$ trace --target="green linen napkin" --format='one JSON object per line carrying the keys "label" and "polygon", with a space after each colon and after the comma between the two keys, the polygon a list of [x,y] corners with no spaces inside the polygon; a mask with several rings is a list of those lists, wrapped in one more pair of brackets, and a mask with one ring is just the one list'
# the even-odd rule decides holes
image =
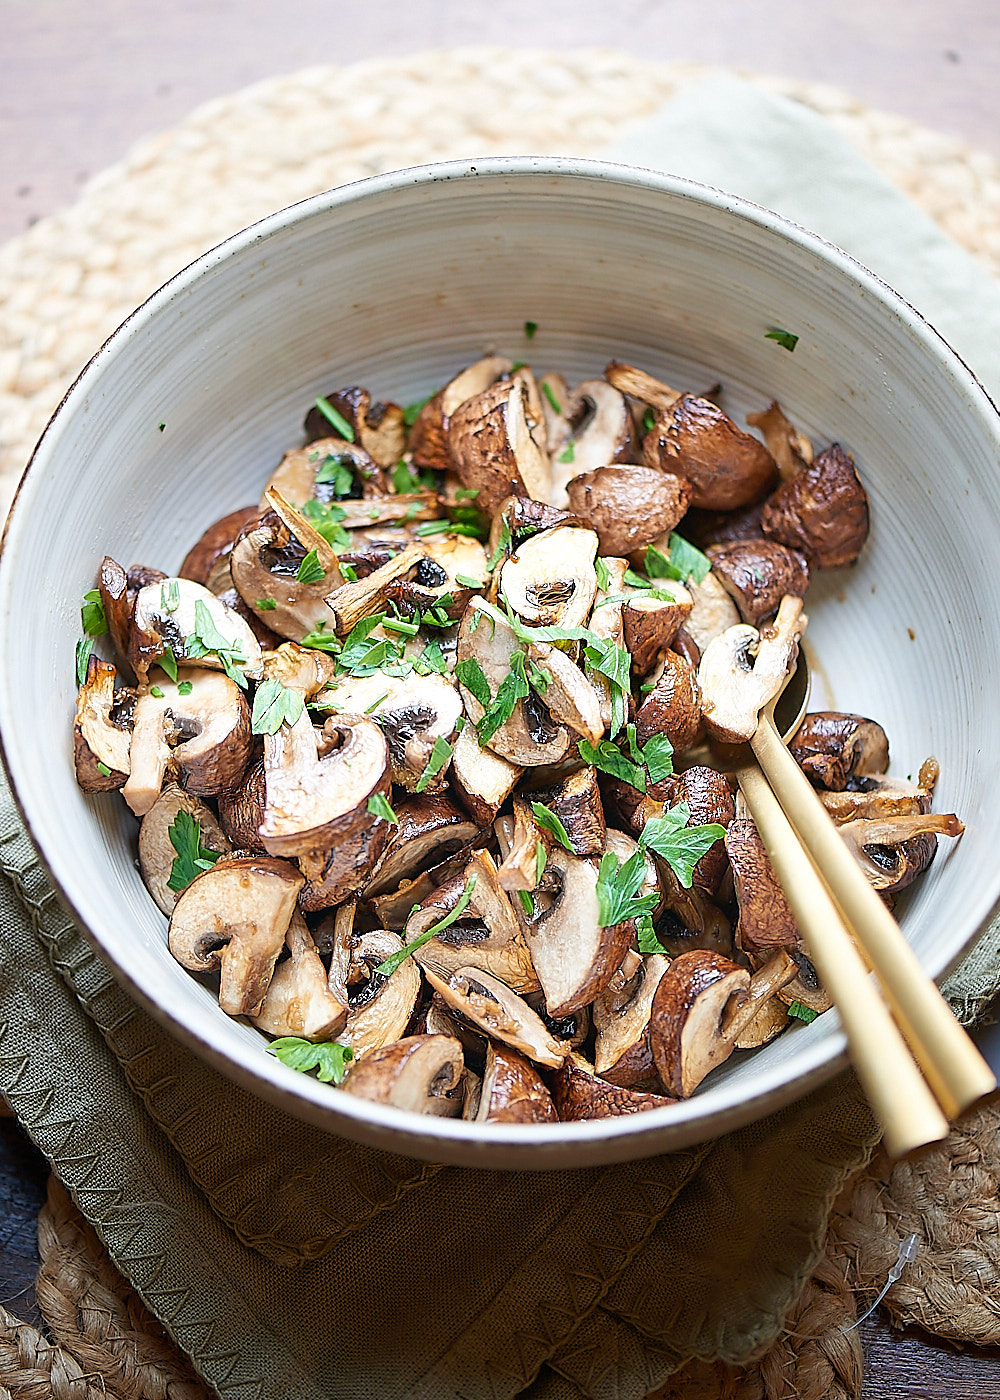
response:
{"label": "green linen napkin", "polygon": [[[328,1137],[251,1098],[178,1045],[121,990],[53,896],[4,784],[0,789],[0,1087],[97,1229],[119,1266],[221,1396],[285,1400],[399,1400],[639,1398],[692,1356],[741,1362],[771,1341],[821,1252],[829,1205],[848,1172],[866,1160],[877,1131],[849,1074],[764,1121],[689,1151],[609,1168],[516,1175],[427,1166]],[[616,156],[671,168],[683,170],[780,206],[782,191],[808,189],[807,171],[819,167],[847,182],[856,211],[888,197],[880,179],[810,113],[735,83],[712,84],[684,96]],[[967,982],[967,1010],[996,985],[998,934],[991,928],[978,971]],[[923,217],[897,195],[891,246],[901,247],[899,225],[921,229],[914,243],[927,243]],[[747,142],[771,183],[763,192],[741,182]],[[980,273],[974,305],[988,308],[996,291]],[[946,247],[942,259],[964,269],[965,255]],[[921,306],[919,267],[906,291]],[[807,204],[787,212],[816,226]],[[705,168],[690,168],[696,149],[704,150]]]}

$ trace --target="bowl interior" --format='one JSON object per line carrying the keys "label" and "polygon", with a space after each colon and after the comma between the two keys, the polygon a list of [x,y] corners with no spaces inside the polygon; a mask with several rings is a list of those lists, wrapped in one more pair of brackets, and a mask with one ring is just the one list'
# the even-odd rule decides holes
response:
{"label": "bowl interior", "polygon": [[[818,446],[836,439],[854,454],[872,500],[873,534],[855,570],[820,575],[809,596],[811,662],[837,706],[879,718],[890,736],[893,773],[912,776],[929,753],[942,764],[937,809],[958,811],[968,829],[901,907],[905,932],[935,976],[957,958],[994,902],[1000,881],[989,824],[1000,743],[991,712],[1000,681],[995,650],[1000,590],[985,562],[1000,531],[997,416],[975,381],[920,318],[849,259],[764,211],[672,178],[591,163],[521,160],[405,171],[319,197],[242,233],[170,282],[115,335],[76,384],[39,448],[11,517],[0,575],[0,713],[5,759],[27,822],[64,897],[128,985],[155,1013],[232,1077],[325,1127],[417,1156],[515,1166],[592,1163],[680,1147],[764,1112],[830,1072],[843,1047],[833,1014],[750,1057],[734,1057],[688,1105],[627,1120],[503,1129],[412,1117],[339,1095],[266,1056],[257,1032],[222,1015],[213,997],[170,958],[165,925],[132,864],[136,827],[118,796],[86,797],[74,784],[70,734],[79,603],[104,554],[173,571],[207,524],[254,500],[284,450],[300,442],[302,417],[315,395],[349,382],[404,404],[424,396],[470,360],[493,348],[575,380],[600,374],[609,358],[631,361],[684,388],[724,384],[723,406],[737,419],[775,399]],[[776,325],[800,336],[793,354],[764,335]]]}

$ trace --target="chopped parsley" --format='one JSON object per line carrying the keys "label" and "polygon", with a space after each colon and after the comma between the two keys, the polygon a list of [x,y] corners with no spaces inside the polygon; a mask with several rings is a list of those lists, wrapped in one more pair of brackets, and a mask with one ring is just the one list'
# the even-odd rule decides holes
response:
{"label": "chopped parsley", "polygon": [[261,598],[256,600],[255,606],[258,611],[267,611],[276,610],[277,604],[275,600],[271,598]]}
{"label": "chopped parsley", "polygon": [[418,674],[423,675],[433,673],[444,675],[448,673],[447,661],[441,649],[440,643],[435,640],[429,643],[419,657],[415,659],[413,665]]}
{"label": "chopped parsley", "polygon": [[478,590],[483,587],[483,581],[461,573],[455,574],[455,580],[458,585],[462,587]]}
{"label": "chopped parsley", "polygon": [[612,776],[619,778],[641,792],[646,791],[646,779],[643,769],[630,761],[612,741],[603,738],[596,746],[586,740],[580,740],[578,745],[580,756],[585,762]]}
{"label": "chopped parsley", "polygon": [[220,853],[205,847],[201,843],[201,822],[185,809],[179,809],[168,830],[168,838],[176,853],[168,881],[168,889],[180,894],[201,873],[211,868],[220,858]]}
{"label": "chopped parsley", "polygon": [[314,485],[332,485],[334,497],[342,498],[350,494],[354,484],[353,460],[349,457],[327,454],[320,466],[314,479]]}
{"label": "chopped parsley", "polygon": [[543,381],[541,387],[544,395],[553,410],[557,415],[561,415],[562,411],[562,406],[556,396],[550,384]]}
{"label": "chopped parsley", "polygon": [[325,571],[319,562],[317,549],[313,548],[309,551],[300,562],[296,575],[298,581],[307,585],[321,581],[325,578]]}
{"label": "chopped parsley", "polygon": [[697,584],[701,584],[711,569],[711,562],[705,554],[673,531],[670,536],[670,553],[669,558],[651,545],[647,546],[644,564],[647,575],[651,578],[667,578],[685,582],[692,577]]}
{"label": "chopped parsley", "polygon": [[799,336],[778,327],[771,327],[765,333],[765,338],[775,341],[790,352],[794,351],[799,340]]}
{"label": "chopped parsley", "polygon": [[[531,802],[531,809],[537,825],[552,835],[564,849],[572,853],[574,849],[571,839],[562,821],[558,815],[540,802]],[[539,874],[536,878],[536,884],[540,876]]]}
{"label": "chopped parsley", "polygon": [[341,506],[334,504],[327,504],[313,498],[307,501],[302,505],[300,513],[327,542],[336,551],[348,549],[351,543],[351,537],[341,523],[346,516],[346,510]]}
{"label": "chopped parsley", "polygon": [[83,686],[87,679],[88,665],[90,657],[93,651],[93,639],[89,636],[78,639],[75,649],[75,665],[76,681],[78,686]]}
{"label": "chopped parsley", "polygon": [[355,435],[353,427],[335,407],[325,397],[319,396],[315,401],[315,406],[343,439],[350,443],[355,442]]}
{"label": "chopped parsley", "polygon": [[289,1068],[304,1073],[315,1069],[319,1080],[325,1083],[341,1084],[346,1075],[346,1065],[355,1057],[352,1048],[337,1042],[324,1042],[314,1043],[299,1037],[281,1037],[271,1042],[267,1050]]}
{"label": "chopped parsley", "polygon": [[93,589],[84,594],[83,602],[81,608],[81,622],[83,630],[89,637],[98,637],[108,632],[108,625],[99,589]]}
{"label": "chopped parsley", "polygon": [[157,663],[173,682],[177,682],[177,660],[174,652],[171,646],[165,645],[161,654],[157,659]]}
{"label": "chopped parsley", "polygon": [[538,323],[529,320],[524,322],[524,332],[525,336],[529,341],[533,339],[538,329]]}
{"label": "chopped parsley", "polygon": [[606,851],[601,860],[596,888],[598,903],[598,922],[601,927],[612,927],[626,920],[652,914],[658,901],[657,894],[637,895],[647,875],[645,851],[641,847],[622,864],[613,851]]}
{"label": "chopped parsley", "polygon": [[435,474],[429,471],[421,472],[404,460],[400,460],[393,469],[390,479],[394,491],[398,494],[409,494],[419,492],[437,492],[438,482]]}
{"label": "chopped parsley", "polygon": [[457,663],[454,673],[457,680],[466,687],[485,710],[489,708],[492,698],[489,686],[479,661],[472,656]]}
{"label": "chopped parsley", "polygon": [[367,800],[367,811],[374,816],[379,817],[394,825],[398,825],[398,818],[386,797],[380,793],[376,793]]}
{"label": "chopped parsley", "polygon": [[168,583],[161,585],[161,609],[171,613],[176,611],[180,603],[179,584],[178,579],[171,579]]}
{"label": "chopped parsley", "polygon": [[609,590],[611,582],[610,572],[604,558],[598,556],[595,560],[595,571],[598,587],[605,592]]}
{"label": "chopped parsley", "polygon": [[537,841],[535,855],[535,885],[538,886],[541,880],[547,864],[547,855],[545,847],[541,841]]}
{"label": "chopped parsley", "polygon": [[574,443],[571,439],[562,453],[558,456],[557,461],[560,463],[573,463],[575,460],[575,447]]}
{"label": "chopped parsley", "polygon": [[473,874],[467,881],[462,894],[453,910],[379,964],[375,971],[385,977],[391,976],[405,959],[439,933],[456,922],[468,906],[476,886],[477,877]]}
{"label": "chopped parsley", "polygon": [[158,686],[154,685],[150,687],[150,693],[154,698],[161,699],[165,698],[165,692]]}
{"label": "chopped parsley", "polygon": [[99,760],[96,765],[98,772],[105,777],[111,777],[111,770],[112,769]]}
{"label": "chopped parsley", "polygon": [[481,526],[460,521],[444,520],[437,520],[423,523],[417,526],[416,535],[421,538],[444,533],[449,533],[478,538],[481,532]]}
{"label": "chopped parsley", "polygon": [[408,405],[403,410],[403,418],[404,424],[408,427],[412,427],[422,410],[430,401],[433,395],[429,395]]}
{"label": "chopped parsley", "polygon": [[798,1000],[793,1000],[786,1008],[788,1016],[801,1021],[807,1024],[816,1019],[819,1013],[813,1009],[808,1007]]}
{"label": "chopped parsley", "polygon": [[648,433],[653,429],[655,422],[655,415],[652,409],[647,406],[642,415],[642,425],[644,432]]}
{"label": "chopped parsley", "polygon": [[318,624],[317,628],[302,637],[299,644],[303,647],[320,650],[336,654],[341,652],[342,648],[341,643],[335,634],[326,630],[328,624],[324,621]]}
{"label": "chopped parsley", "polygon": [[501,528],[497,544],[487,563],[487,567],[491,572],[508,552],[512,542],[512,532],[506,516],[501,516]]}
{"label": "chopped parsley", "polygon": [[258,687],[253,702],[251,730],[254,735],[272,735],[276,733],[284,722],[292,726],[300,717],[304,708],[304,694],[300,691],[287,688],[274,677],[265,679]]}
{"label": "chopped parsley", "polygon": [[212,653],[216,655],[228,677],[243,689],[247,689],[247,681],[242,671],[238,669],[238,663],[246,664],[247,659],[239,642],[225,637],[217,628],[205,603],[200,599],[195,602],[195,630],[184,642],[186,659],[199,659]]}
{"label": "chopped parsley", "polygon": [[437,736],[429,759],[419,778],[414,791],[419,794],[426,790],[433,778],[437,776],[451,759],[453,751],[451,745],[441,736]]}
{"label": "chopped parsley", "polygon": [[178,684],[177,689],[180,696],[185,697],[191,694],[193,689],[193,684],[189,681],[183,681]]}
{"label": "chopped parsley", "polygon": [[682,802],[657,817],[649,818],[646,822],[640,840],[640,847],[653,851],[666,861],[684,888],[690,888],[693,881],[693,870],[698,862],[717,841],[725,837],[725,828],[717,823],[688,827],[691,815],[688,803]]}

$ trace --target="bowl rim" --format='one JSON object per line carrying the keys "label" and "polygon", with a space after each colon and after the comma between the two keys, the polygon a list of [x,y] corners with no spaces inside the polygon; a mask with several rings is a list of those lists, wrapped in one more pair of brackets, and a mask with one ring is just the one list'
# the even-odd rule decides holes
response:
{"label": "bowl rim", "polygon": [[[57,865],[35,837],[30,786],[23,780],[18,753],[7,743],[13,697],[0,666],[0,754],[15,804],[42,866],[63,907],[127,992],[165,1029],[232,1082],[324,1130],[430,1160],[467,1163],[477,1151],[482,1165],[514,1168],[564,1166],[567,1148],[588,1143],[587,1165],[681,1149],[766,1115],[832,1077],[847,1061],[845,1038],[838,1028],[809,1044],[807,1027],[796,1032],[805,1039],[793,1077],[782,1063],[762,1071],[736,1104],[718,1107],[711,1102],[719,1090],[708,1087],[686,1102],[625,1117],[550,1124],[476,1124],[459,1119],[430,1118],[341,1094],[263,1054],[257,1067],[236,1060],[150,994],[112,954],[82,916]],[[965,389],[1000,427],[998,409],[976,375],[925,317],[878,275],[836,245],[778,213],[713,186],[649,168],[608,161],[570,157],[518,156],[449,161],[404,168],[361,179],[305,198],[261,218],[209,248],[163,283],[113,331],[68,387],[38,441],[19,481],[0,543],[0,619],[8,617],[17,550],[45,467],[71,423],[71,408],[85,396],[103,368],[147,323],[216,265],[312,216],[405,188],[471,179],[570,177],[689,198],[760,227],[778,239],[817,253],[855,284],[866,288],[920,340],[929,354],[964,381]],[[1000,897],[1000,868],[994,889],[987,885],[962,910],[970,930],[952,966],[969,947]],[[504,1161],[487,1160],[496,1152]]]}

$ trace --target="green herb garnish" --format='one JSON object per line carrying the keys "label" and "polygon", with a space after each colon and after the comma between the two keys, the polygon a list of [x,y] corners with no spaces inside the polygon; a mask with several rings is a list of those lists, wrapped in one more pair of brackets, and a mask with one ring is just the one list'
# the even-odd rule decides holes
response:
{"label": "green herb garnish", "polygon": [[165,698],[165,692],[158,686],[154,685],[150,687],[150,694],[155,698],[160,699]]}
{"label": "green herb garnish", "polygon": [[407,621],[403,619],[385,616],[382,625],[384,630],[411,637],[415,636],[419,631],[419,623]]}
{"label": "green herb garnish", "polygon": [[687,826],[691,816],[689,805],[683,802],[659,816],[647,819],[640,838],[640,847],[653,851],[666,861],[684,888],[692,887],[694,867],[714,844],[725,837],[725,828],[716,823],[693,827]]}
{"label": "green herb garnish", "polygon": [[595,572],[598,586],[602,591],[607,592],[610,587],[611,579],[609,570],[604,558],[598,556],[595,560]]}
{"label": "green herb garnish", "polygon": [[637,895],[647,875],[645,853],[641,847],[622,865],[613,851],[606,851],[601,860],[596,888],[598,903],[598,922],[601,927],[612,927],[626,920],[652,914],[658,901],[657,894]]}
{"label": "green herb garnish", "polygon": [[327,454],[314,478],[314,485],[332,485],[334,496],[339,498],[347,496],[353,488],[354,480],[353,461],[349,457]]}
{"label": "green herb garnish", "polygon": [[538,329],[538,323],[529,320],[524,322],[524,332],[525,336],[529,341],[533,339]]}
{"label": "green herb garnish", "polygon": [[669,950],[660,943],[653,926],[651,917],[647,915],[641,915],[637,925],[637,943],[638,951],[645,956],[652,955],[661,955],[670,956]]}
{"label": "green herb garnish", "polygon": [[787,1006],[786,1011],[788,1016],[801,1021],[807,1024],[816,1019],[819,1013],[813,1009],[808,1007],[798,1000],[794,1000]]}
{"label": "green herb garnish", "polygon": [[651,407],[646,407],[642,416],[642,425],[644,432],[648,433],[653,429],[655,422],[655,415]]}
{"label": "green herb garnish", "polygon": [[341,523],[346,517],[346,510],[340,505],[323,503],[313,497],[302,505],[300,512],[320,535],[337,551],[348,549],[352,538]]}
{"label": "green herb garnish", "polygon": [[98,761],[96,765],[98,772],[105,777],[111,776],[111,769],[101,761]]}
{"label": "green herb garnish", "polygon": [[326,632],[327,625],[325,621],[320,623],[316,629],[302,637],[299,644],[306,648],[322,650],[334,654],[340,653],[342,649],[341,643],[334,633]]}
{"label": "green herb garnish", "polygon": [[375,971],[385,977],[391,976],[405,959],[439,933],[455,923],[468,906],[476,885],[477,876],[471,875],[454,909],[437,922],[379,964]]}
{"label": "green herb garnish", "polygon": [[299,582],[307,585],[318,582],[325,578],[325,571],[319,562],[317,549],[313,548],[302,559],[297,570],[296,577]]}
{"label": "green herb garnish", "polygon": [[630,762],[614,743],[605,739],[596,746],[585,740],[581,740],[578,745],[580,756],[585,762],[612,776],[616,777],[626,782],[640,792],[646,792],[646,778],[642,768]]}
{"label": "green herb garnish", "polygon": [[403,418],[404,422],[407,427],[412,427],[420,413],[434,395],[430,395],[408,405],[403,410]]}
{"label": "green herb garnish", "polygon": [[220,858],[220,853],[201,845],[201,824],[199,820],[183,809],[179,809],[168,830],[168,838],[176,853],[168,881],[168,889],[178,893],[182,891],[201,873],[210,869]]}
{"label": "green herb garnish", "polygon": [[647,546],[644,563],[645,571],[650,578],[675,579],[684,583],[691,577],[699,585],[711,570],[711,562],[705,554],[673,531],[670,536],[670,553],[669,558],[651,545]]}
{"label": "green herb garnish", "polygon": [[277,604],[275,600],[271,598],[261,598],[256,600],[255,606],[258,611],[267,611],[276,610]]}
{"label": "green herb garnish", "polygon": [[563,452],[558,456],[557,461],[560,463],[573,463],[575,460],[575,447],[572,439],[567,445]]}
{"label": "green herb garnish", "polygon": [[418,674],[423,675],[433,673],[444,675],[448,673],[447,661],[441,649],[440,643],[435,640],[429,643],[419,657],[416,658],[413,664]]}
{"label": "green herb garnish", "polygon": [[553,410],[557,415],[561,415],[562,411],[562,407],[553,390],[549,383],[543,381],[541,387],[544,395]]}
{"label": "green herb garnish", "polygon": [[451,745],[441,736],[437,736],[429,759],[419,778],[414,791],[419,794],[426,790],[433,778],[437,776],[451,759],[453,751]]}
{"label": "green herb garnish", "polygon": [[340,1085],[346,1076],[346,1065],[355,1057],[352,1048],[336,1042],[326,1042],[314,1043],[298,1037],[281,1037],[272,1042],[266,1049],[289,1068],[304,1073],[316,1069],[319,1081]]}
{"label": "green herb garnish", "polygon": [[253,702],[251,730],[254,735],[274,735],[285,722],[291,727],[299,718],[304,710],[304,696],[301,691],[288,689],[277,678],[267,678],[258,687]]}
{"label": "green herb garnish", "polygon": [[398,825],[398,818],[390,804],[384,795],[380,793],[376,793],[367,800],[367,811],[371,814],[381,818],[394,825]]}
{"label": "green herb garnish", "polygon": [[799,340],[799,336],[777,327],[771,327],[765,333],[765,338],[775,341],[790,352],[794,351]]}
{"label": "green herb garnish", "polygon": [[531,802],[531,809],[538,826],[547,831],[568,851],[573,853],[574,849],[571,839],[563,823],[557,814],[541,803],[537,802]]}
{"label": "green herb garnish", "polygon": [[470,576],[459,573],[455,577],[456,583],[463,587],[477,590],[483,588],[483,580],[474,579]]}
{"label": "green herb garnish", "polygon": [[547,855],[545,847],[541,841],[536,841],[535,864],[535,885],[538,887],[547,864]]}
{"label": "green herb garnish", "polygon": [[93,589],[84,594],[83,602],[81,608],[81,622],[84,632],[90,637],[96,637],[107,633],[108,625],[99,589]]}
{"label": "green herb garnish", "polygon": [[193,684],[189,681],[183,681],[178,684],[177,689],[180,696],[185,697],[191,694],[193,690]]}
{"label": "green herb garnish", "polygon": [[75,649],[75,667],[76,681],[78,686],[84,685],[87,679],[88,663],[93,650],[93,639],[89,636],[78,639]]}
{"label": "green herb garnish", "polygon": [[320,412],[335,429],[342,438],[352,444],[355,440],[355,435],[353,427],[335,407],[324,397],[320,396],[315,401],[315,406]]}
{"label": "green herb garnish", "polygon": [[157,663],[160,667],[171,680],[177,682],[177,660],[174,652],[171,646],[165,645],[163,651],[157,659]]}
{"label": "green herb garnish", "polygon": [[199,659],[214,652],[229,678],[243,689],[247,689],[247,680],[236,663],[247,664],[241,643],[227,638],[218,630],[204,602],[200,599],[195,602],[195,630],[184,642],[186,659]]}
{"label": "green herb garnish", "polygon": [[458,662],[455,668],[454,673],[457,680],[466,687],[485,710],[489,709],[492,699],[490,689],[484,673],[479,662],[474,658],[470,657]]}

